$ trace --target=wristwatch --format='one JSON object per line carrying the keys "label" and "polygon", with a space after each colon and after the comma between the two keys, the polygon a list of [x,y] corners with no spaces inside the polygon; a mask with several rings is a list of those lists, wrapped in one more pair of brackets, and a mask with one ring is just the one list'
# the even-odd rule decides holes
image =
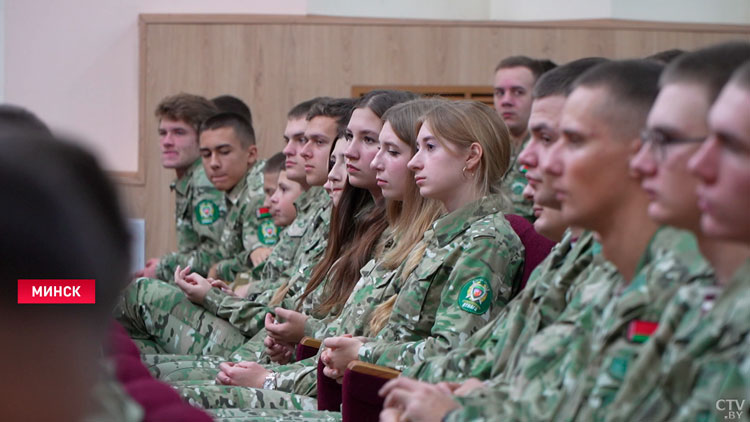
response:
{"label": "wristwatch", "polygon": [[275,390],[277,386],[276,383],[278,373],[274,372],[270,372],[265,378],[262,388],[268,390]]}

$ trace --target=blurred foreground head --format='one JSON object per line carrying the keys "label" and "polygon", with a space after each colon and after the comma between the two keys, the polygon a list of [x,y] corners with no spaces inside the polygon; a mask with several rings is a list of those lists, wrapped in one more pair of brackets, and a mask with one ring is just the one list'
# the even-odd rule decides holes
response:
{"label": "blurred foreground head", "polygon": [[[96,378],[101,347],[116,296],[126,282],[129,265],[129,237],[113,187],[92,155],[78,147],[54,138],[40,121],[31,114],[15,107],[0,105],[0,197],[4,202],[0,216],[0,281],[4,287],[0,307],[0,330],[3,334],[3,358],[0,362],[0,390],[5,392],[0,407],[3,420],[35,420],[78,421],[85,410],[89,390]],[[17,279],[94,279],[96,283],[96,305],[22,305],[17,303]]]}

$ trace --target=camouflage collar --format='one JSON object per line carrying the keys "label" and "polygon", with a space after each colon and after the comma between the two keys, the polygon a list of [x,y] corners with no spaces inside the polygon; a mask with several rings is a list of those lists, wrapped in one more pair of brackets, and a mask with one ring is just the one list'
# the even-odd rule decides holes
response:
{"label": "camouflage collar", "polygon": [[234,205],[243,195],[246,190],[247,184],[247,177],[242,177],[236,185],[229,191],[225,195],[226,199]]}
{"label": "camouflage collar", "polygon": [[462,233],[466,231],[474,222],[491,214],[495,214],[501,212],[504,201],[501,195],[489,195],[468,204],[454,211],[439,218],[433,225],[432,229],[440,247],[445,246]]}
{"label": "camouflage collar", "polygon": [[193,163],[181,178],[173,180],[170,185],[170,191],[177,191],[180,195],[185,195],[190,185],[191,180],[193,175],[198,167],[202,165],[202,160],[199,158]]}
{"label": "camouflage collar", "polygon": [[[324,189],[318,186],[311,186],[308,190],[302,193],[295,202],[295,206],[297,209],[297,213],[306,213],[310,209],[312,205],[322,200],[322,195],[328,196]],[[320,205],[324,205],[322,201]]]}

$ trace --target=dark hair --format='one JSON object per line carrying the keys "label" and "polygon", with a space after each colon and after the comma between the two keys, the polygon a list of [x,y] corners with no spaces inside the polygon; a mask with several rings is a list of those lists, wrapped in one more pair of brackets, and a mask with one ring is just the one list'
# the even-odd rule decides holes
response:
{"label": "dark hair", "polygon": [[207,130],[214,130],[222,128],[232,128],[242,147],[246,148],[251,145],[255,145],[255,136],[254,129],[244,117],[235,113],[227,112],[221,112],[210,117],[202,123],[199,133],[200,134]]}
{"label": "dark hair", "polygon": [[685,51],[680,49],[670,49],[661,51],[648,56],[643,59],[651,60],[655,61],[661,64],[666,65],[670,63],[675,59],[685,53]]}
{"label": "dark hair", "polygon": [[737,41],[718,44],[686,53],[675,60],[665,68],[660,80],[660,86],[681,82],[693,83],[707,88],[709,97],[709,103],[713,102],[718,96],[721,89],[731,76],[733,71],[750,58],[750,43]]}
{"label": "dark hair", "polygon": [[354,105],[354,109],[365,108],[372,110],[375,115],[381,118],[385,112],[395,104],[402,103],[418,98],[418,94],[409,91],[391,90],[374,90],[367,93],[358,99]]}
{"label": "dark hair", "polygon": [[220,112],[232,112],[240,115],[246,118],[251,127],[253,123],[251,110],[247,104],[239,98],[229,95],[223,95],[215,97],[211,100]]}
{"label": "dark hair", "polygon": [[336,138],[332,140],[329,155],[328,169],[329,173],[332,170],[334,163],[331,158],[333,156],[335,148],[339,139],[341,139],[343,135],[339,134]]}
{"label": "dark hair", "polygon": [[602,63],[588,70],[575,81],[573,90],[583,87],[588,88],[603,88],[607,90],[608,95],[601,112],[605,114],[610,128],[616,131],[618,137],[630,139],[637,136],[645,125],[648,113],[658,93],[658,82],[663,66],[653,61],[640,59],[636,60],[609,61]]}
{"label": "dark hair", "polygon": [[[0,280],[35,279],[94,279],[96,284],[96,304],[80,307],[78,311],[87,309],[99,315],[98,320],[92,318],[90,323],[106,327],[109,314],[121,289],[126,286],[130,263],[129,245],[130,236],[113,186],[92,155],[74,144],[49,137],[27,136],[17,135],[2,140],[4,154],[0,155],[0,195],[12,199],[13,204],[4,211],[0,223],[0,255],[4,258],[0,271]],[[15,297],[15,293],[2,296],[8,299]],[[10,283],[5,283],[6,288],[16,287]]]}
{"label": "dark hair", "polygon": [[268,159],[266,161],[263,169],[263,173],[278,173],[284,170],[286,157],[282,152],[277,152],[272,156]]}
{"label": "dark hair", "polygon": [[574,82],[579,76],[592,67],[608,60],[607,59],[598,57],[588,57],[569,62],[545,73],[539,78],[533,88],[532,95],[535,99],[558,95],[563,96],[568,95]]}
{"label": "dark hair", "polygon": [[337,124],[337,136],[345,131],[355,104],[355,100],[351,98],[323,98],[311,107],[306,117],[308,121],[315,117],[322,116],[333,118]]}
{"label": "dark hair", "polygon": [[[342,192],[338,205],[333,207],[332,212],[327,247],[322,260],[313,268],[311,278],[298,301],[297,311],[301,308],[304,299],[325,282],[322,302],[312,311],[318,315],[327,315],[346,302],[360,276],[360,270],[373,256],[384,231],[388,226],[385,214],[385,206],[381,203],[373,203],[372,195],[365,189],[354,187],[347,182]],[[367,212],[362,214],[368,208]]]}
{"label": "dark hair", "polygon": [[190,125],[197,131],[204,120],[217,113],[219,111],[214,104],[205,98],[200,96],[185,93],[181,93],[163,99],[156,108],[155,113],[156,117],[160,119],[165,118],[176,121],[182,121]]}
{"label": "dark hair", "polygon": [[750,90],[750,61],[747,61],[735,71],[731,78],[731,82],[737,84],[746,90]]}
{"label": "dark hair", "polygon": [[503,59],[499,62],[494,71],[496,72],[501,69],[517,67],[524,67],[530,70],[533,75],[535,80],[537,79],[546,72],[553,69],[557,66],[553,61],[546,59],[535,59],[521,55],[510,56]]}
{"label": "dark hair", "polygon": [[315,97],[315,98],[302,102],[294,106],[287,114],[287,119],[297,119],[306,118],[307,115],[312,107],[317,103],[321,101],[330,99],[330,97]]}
{"label": "dark hair", "polygon": [[24,136],[47,137],[52,136],[52,134],[47,126],[34,114],[24,108],[18,106],[7,104],[0,104],[0,137],[4,138],[18,136]]}

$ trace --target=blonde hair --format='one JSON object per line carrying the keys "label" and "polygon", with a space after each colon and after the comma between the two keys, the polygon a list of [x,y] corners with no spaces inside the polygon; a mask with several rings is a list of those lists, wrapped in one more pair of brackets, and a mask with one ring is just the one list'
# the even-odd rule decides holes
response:
{"label": "blonde hair", "polygon": [[480,161],[478,170],[475,174],[479,191],[483,195],[499,193],[502,179],[510,164],[511,148],[511,143],[509,130],[503,121],[492,108],[478,101],[462,100],[458,101],[444,101],[430,110],[418,120],[417,131],[424,124],[428,124],[433,134],[439,142],[445,146],[450,146],[460,150],[467,149],[474,143],[481,145],[483,152]]}
{"label": "blonde hair", "polygon": [[[411,177],[404,194],[404,201],[392,201],[396,205],[389,206],[388,213],[391,230],[389,230],[390,242],[393,246],[384,254],[382,265],[389,270],[393,270],[401,266],[401,270],[393,277],[404,281],[418,265],[427,245],[420,243],[425,231],[429,229],[435,220],[445,211],[443,205],[438,201],[421,197],[417,185]],[[394,132],[399,139],[410,147],[412,154],[416,151],[417,123],[420,116],[442,102],[442,100],[430,99],[414,100],[394,106],[383,115],[383,119],[390,124]],[[370,334],[373,335],[382,329],[389,317],[396,299],[395,294],[385,302],[380,304],[371,314],[369,325]]]}

